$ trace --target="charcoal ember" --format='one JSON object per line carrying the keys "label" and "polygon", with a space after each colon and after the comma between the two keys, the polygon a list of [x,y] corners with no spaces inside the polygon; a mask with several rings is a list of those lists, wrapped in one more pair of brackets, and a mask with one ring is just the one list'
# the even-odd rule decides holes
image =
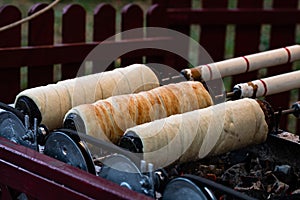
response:
{"label": "charcoal ember", "polygon": [[289,185],[286,184],[278,180],[274,183],[273,188],[272,188],[275,193],[275,194],[279,194],[286,193],[289,188]]}
{"label": "charcoal ember", "polygon": [[296,200],[300,199],[300,188],[295,190],[290,194],[292,195],[289,195],[287,199],[294,200],[298,199]]}
{"label": "charcoal ember", "polygon": [[[252,182],[251,183],[251,185],[249,185],[244,182],[234,187],[235,190],[242,192],[246,192],[252,190],[259,191],[263,191],[263,187],[262,183],[258,180],[255,182],[256,181]],[[250,183],[249,181],[246,182],[249,182]]]}
{"label": "charcoal ember", "polygon": [[267,199],[270,200],[298,200],[300,199],[300,195],[292,195],[294,194],[290,195],[280,196],[273,195],[275,194],[270,194]]}
{"label": "charcoal ember", "polygon": [[261,200],[267,199],[268,195],[269,194],[265,191],[261,190],[245,190],[247,191],[243,191],[243,193],[253,198],[258,199],[263,199]]}
{"label": "charcoal ember", "polygon": [[244,177],[243,180],[244,178],[243,182],[238,185],[234,187],[234,189],[247,195],[257,199],[266,199],[268,195],[268,194],[264,189],[264,187],[262,183],[258,178],[250,177]]}
{"label": "charcoal ember", "polygon": [[282,132],[277,134],[277,136],[284,139],[289,140],[293,142],[300,143],[299,135],[291,134],[293,133],[285,132],[284,131]]}
{"label": "charcoal ember", "polygon": [[273,192],[272,191],[272,187],[275,182],[276,182],[276,178],[272,173],[272,171],[267,171],[269,172],[266,172],[264,177],[263,177],[262,181],[265,187],[265,190],[269,193]]}
{"label": "charcoal ember", "polygon": [[[168,169],[177,171],[177,175],[188,174],[196,175],[210,179],[257,199],[281,200],[282,199],[300,199],[300,169],[294,160],[298,158],[296,157],[292,160],[285,158],[289,154],[295,155],[295,152],[282,150],[277,146],[274,152],[274,144],[272,147],[269,143],[255,145],[242,149],[226,153],[222,155],[211,157],[174,166]],[[213,191],[218,199],[234,199],[219,191]]]}
{"label": "charcoal ember", "polygon": [[277,172],[282,173],[286,175],[290,175],[291,173],[291,171],[292,169],[290,165],[276,165],[274,171],[275,172]]}
{"label": "charcoal ember", "polygon": [[225,162],[227,166],[232,166],[239,163],[247,163],[251,158],[251,154],[246,149],[243,149],[234,151],[228,153],[223,156],[221,156],[222,160],[224,160],[224,164]]}
{"label": "charcoal ember", "polygon": [[270,194],[269,197],[270,199],[274,199],[275,197],[279,197],[286,196],[290,193],[288,192],[290,187],[289,185],[281,181],[271,172],[267,172],[265,177],[264,178],[263,182],[265,185],[266,191]]}
{"label": "charcoal ember", "polygon": [[[253,161],[253,159],[258,159],[261,167],[265,171],[273,170],[274,168],[275,156],[270,148],[267,144],[262,144],[260,145],[255,145],[245,149],[247,150],[245,151],[249,151],[249,153],[251,156],[252,160]],[[252,164],[254,163],[252,162]],[[251,169],[251,166],[250,167]]]}
{"label": "charcoal ember", "polygon": [[222,163],[223,162],[216,164],[218,165],[210,164],[203,164],[207,162],[199,161],[197,162],[192,162],[184,163],[179,165],[175,165],[168,169],[167,171],[171,171],[169,172],[176,170],[179,175],[188,174],[199,175],[197,176],[205,177],[207,173],[208,174],[213,174],[217,176],[219,176],[224,173],[224,167]]}
{"label": "charcoal ember", "polygon": [[233,186],[235,186],[241,183],[242,181],[241,176],[247,176],[248,173],[247,172],[245,166],[245,164],[241,163],[234,165],[225,171],[223,175],[221,177],[221,181],[225,183],[228,183],[228,185]]}
{"label": "charcoal ember", "polygon": [[276,165],[273,173],[279,180],[289,185],[291,185],[291,190],[294,190],[298,188],[299,186],[298,180],[299,178],[297,174],[295,173],[294,168],[289,165]]}
{"label": "charcoal ember", "polygon": [[249,175],[253,177],[257,177],[261,178],[262,176],[263,167],[262,166],[259,159],[258,158],[257,156],[255,159],[251,159],[250,163],[248,167],[249,167]]}
{"label": "charcoal ember", "polygon": [[171,167],[167,169],[166,170],[168,174],[169,179],[170,178],[173,178],[178,176],[181,174],[178,172],[178,168],[180,168],[176,165],[173,167]]}
{"label": "charcoal ember", "polygon": [[292,194],[299,194],[300,196],[300,189],[297,189],[293,191]]}
{"label": "charcoal ember", "polygon": [[[202,163],[199,167],[199,175],[203,177],[210,177],[217,176],[221,175],[224,171],[223,169],[217,168],[217,166],[215,165],[202,165]],[[213,179],[215,179],[214,177]]]}
{"label": "charcoal ember", "polygon": [[263,186],[260,180],[260,177],[246,176],[241,176],[241,182],[236,186],[235,187],[236,189],[243,190],[243,188],[247,190],[253,189],[256,190],[262,190],[263,188]]}

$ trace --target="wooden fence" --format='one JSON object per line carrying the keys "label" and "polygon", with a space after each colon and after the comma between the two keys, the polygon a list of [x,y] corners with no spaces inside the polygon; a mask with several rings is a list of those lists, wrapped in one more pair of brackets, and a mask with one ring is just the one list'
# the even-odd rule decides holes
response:
{"label": "wooden fence", "polygon": [[[253,1],[249,0],[237,1],[236,9],[228,9],[228,0],[202,0],[202,6],[198,8],[193,7],[191,0],[153,0],[152,5],[145,14],[139,6],[133,4],[127,5],[122,9],[121,22],[121,31],[147,26],[167,27],[181,32],[190,35],[191,31],[191,25],[200,26],[198,42],[205,48],[215,61],[225,60],[227,25],[234,26],[233,57],[259,52],[262,41],[262,26],[270,25],[270,32],[268,40],[268,46],[265,50],[288,46],[296,43],[296,28],[300,21],[300,12],[298,8],[298,0],[273,0],[272,9],[265,9],[263,0]],[[75,77],[81,63],[91,50],[102,41],[116,33],[116,9],[109,4],[101,4],[95,8],[93,16],[94,21],[93,28],[93,42],[86,42],[85,28],[86,24],[86,12],[81,5],[72,4],[64,7],[62,19],[62,44],[54,44],[54,11],[51,10],[28,23],[28,46],[21,46],[21,26],[0,33],[0,88],[1,94],[0,101],[12,103],[17,93],[21,90],[20,75],[21,67],[27,66],[27,87],[33,87],[54,82],[53,69],[53,64],[61,64],[61,78],[66,79]],[[187,61],[177,56],[172,55],[172,60],[167,52],[144,50],[133,53],[131,52],[121,57],[120,62],[123,67],[132,63],[151,62],[160,62],[171,66],[177,70],[180,70],[187,67]],[[21,14],[18,8],[10,5],[0,7],[0,26],[13,22],[21,18]],[[145,44],[155,42],[163,42],[167,39],[159,38],[153,38],[146,40],[142,32],[133,38],[122,38],[122,41],[114,41],[106,44],[120,46],[124,44],[133,43]],[[290,107],[291,97],[290,91],[266,98],[274,108],[286,108]],[[234,76],[231,85],[256,79],[262,75],[256,71],[245,74]],[[279,74],[293,70],[293,64],[287,64],[268,69],[265,76]],[[29,15],[33,14],[46,6],[46,4],[38,3],[30,8]],[[281,127],[285,129],[288,125],[287,118],[283,117]],[[189,55],[189,46],[185,45],[181,48]],[[300,133],[300,128],[298,124],[296,132]],[[113,65],[108,69],[114,69]]]}

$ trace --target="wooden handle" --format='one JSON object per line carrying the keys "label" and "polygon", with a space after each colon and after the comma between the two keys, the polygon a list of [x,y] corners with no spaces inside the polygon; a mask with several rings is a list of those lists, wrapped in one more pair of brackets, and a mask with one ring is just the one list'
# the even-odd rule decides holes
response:
{"label": "wooden handle", "polygon": [[190,69],[186,69],[182,71],[185,77],[189,80],[201,81],[201,80],[205,81],[217,79],[223,77],[244,73],[264,68],[292,62],[300,59],[300,45],[294,45],[289,47],[281,48],[277,49],[263,52],[226,60],[218,62],[200,66]]}
{"label": "wooden handle", "polygon": [[233,90],[240,90],[241,93],[240,98],[249,97],[253,98],[265,96],[282,92],[287,91],[298,88],[300,88],[300,70],[292,72],[283,74],[262,79],[256,80],[251,82],[238,84],[234,86]]}

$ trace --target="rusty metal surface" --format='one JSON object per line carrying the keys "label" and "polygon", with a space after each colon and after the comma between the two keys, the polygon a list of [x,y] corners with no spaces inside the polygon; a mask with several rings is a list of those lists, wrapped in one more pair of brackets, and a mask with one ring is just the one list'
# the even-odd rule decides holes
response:
{"label": "rusty metal surface", "polygon": [[88,199],[149,199],[149,197],[143,195],[119,186],[109,181],[83,171],[49,157],[27,148],[13,143],[3,138],[0,138],[0,184],[2,188],[8,187],[23,192],[31,197],[39,199]]}

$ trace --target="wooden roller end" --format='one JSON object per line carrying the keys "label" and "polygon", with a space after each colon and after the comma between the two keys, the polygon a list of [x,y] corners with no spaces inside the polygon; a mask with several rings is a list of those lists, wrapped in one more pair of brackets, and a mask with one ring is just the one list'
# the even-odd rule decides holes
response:
{"label": "wooden roller end", "polygon": [[267,101],[263,100],[256,100],[260,106],[262,110],[263,111],[265,116],[265,120],[268,126],[268,131],[270,134],[273,130],[275,126],[275,118],[274,111],[270,104]]}
{"label": "wooden roller end", "polygon": [[201,68],[197,67],[196,68],[188,69],[183,69],[181,72],[182,75],[189,81],[198,81],[203,82],[201,71]]}

